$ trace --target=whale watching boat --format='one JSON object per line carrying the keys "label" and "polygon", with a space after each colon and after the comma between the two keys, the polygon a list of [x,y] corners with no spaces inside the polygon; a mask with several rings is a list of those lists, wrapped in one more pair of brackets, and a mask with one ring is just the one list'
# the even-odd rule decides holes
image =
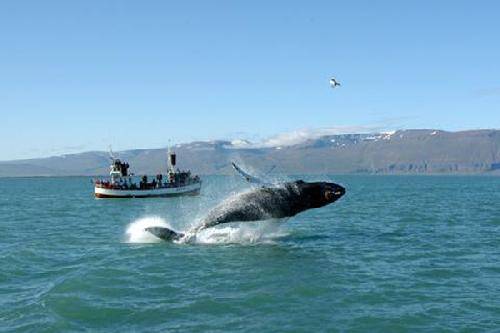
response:
{"label": "whale watching boat", "polygon": [[176,166],[176,154],[168,150],[168,170],[165,175],[159,174],[154,177],[149,181],[148,176],[136,177],[128,171],[130,165],[113,156],[112,152],[110,152],[110,157],[112,161],[110,168],[110,177],[107,179],[102,179],[94,180],[95,194],[95,198],[134,198],[157,197],[164,197],[186,195],[199,195],[201,187],[201,181],[198,175],[192,175],[190,171],[180,171]]}

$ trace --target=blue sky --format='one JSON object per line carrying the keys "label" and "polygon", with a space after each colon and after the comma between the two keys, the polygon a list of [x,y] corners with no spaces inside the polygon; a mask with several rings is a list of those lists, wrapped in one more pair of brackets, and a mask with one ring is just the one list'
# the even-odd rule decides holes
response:
{"label": "blue sky", "polygon": [[[164,147],[168,143],[222,138],[259,140],[290,131],[344,127],[366,129],[438,128],[448,130],[483,128],[500,128],[500,26],[498,1],[158,1],[21,1],[0,2],[0,115],[3,126],[0,132],[0,160],[27,158],[91,150],[105,150],[110,143],[115,149]],[[327,83],[331,75],[336,76],[343,86],[332,90]]]}

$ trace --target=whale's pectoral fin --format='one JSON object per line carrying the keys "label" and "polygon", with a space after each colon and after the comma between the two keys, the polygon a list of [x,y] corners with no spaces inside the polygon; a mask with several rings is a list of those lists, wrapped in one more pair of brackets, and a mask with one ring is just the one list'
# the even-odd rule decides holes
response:
{"label": "whale's pectoral fin", "polygon": [[178,233],[168,228],[155,226],[157,227],[151,227],[145,228],[145,232],[146,231],[163,240],[168,241],[173,241],[178,240],[183,237],[184,237],[184,233]]}

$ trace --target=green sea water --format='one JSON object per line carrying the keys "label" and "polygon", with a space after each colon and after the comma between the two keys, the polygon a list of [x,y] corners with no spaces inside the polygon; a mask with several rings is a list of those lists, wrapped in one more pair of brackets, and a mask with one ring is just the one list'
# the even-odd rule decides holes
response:
{"label": "green sea water", "polygon": [[167,225],[182,231],[195,224],[210,208],[225,198],[246,189],[246,185],[235,177],[205,176],[201,195],[197,197],[95,200],[90,179],[85,177],[0,179],[0,331],[52,332],[81,331],[124,332],[220,332],[224,331],[259,332],[467,332],[500,331],[500,177],[415,176],[317,176],[304,179],[336,181],[347,188],[346,196],[330,206],[306,212],[288,220],[230,225],[207,231],[190,244],[162,243],[142,231],[148,225]]}

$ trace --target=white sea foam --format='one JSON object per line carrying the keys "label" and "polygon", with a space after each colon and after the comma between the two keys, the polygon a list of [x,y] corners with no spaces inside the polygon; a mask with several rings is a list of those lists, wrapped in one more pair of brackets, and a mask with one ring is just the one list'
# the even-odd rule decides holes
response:
{"label": "white sea foam", "polygon": [[150,227],[157,226],[171,228],[167,221],[160,217],[154,216],[140,218],[129,224],[126,231],[126,242],[131,243],[152,243],[161,242],[162,240],[158,238],[149,232],[145,231],[145,228]]}
{"label": "white sea foam", "polygon": [[286,236],[287,234],[286,228],[279,222],[275,220],[250,223],[239,223],[205,229],[200,231],[193,237],[189,238],[189,234],[186,240],[198,244],[247,244],[272,243],[278,238]]}
{"label": "white sea foam", "polygon": [[[266,221],[247,223],[237,223],[209,228],[191,234],[188,232],[185,237],[175,242],[181,244],[246,244],[273,243],[276,239],[287,235],[286,229],[281,221],[271,220]],[[129,224],[126,231],[126,242],[131,243],[156,243],[163,241],[145,230],[145,228],[156,226],[169,228],[173,228],[165,219],[155,216],[141,218]]]}

